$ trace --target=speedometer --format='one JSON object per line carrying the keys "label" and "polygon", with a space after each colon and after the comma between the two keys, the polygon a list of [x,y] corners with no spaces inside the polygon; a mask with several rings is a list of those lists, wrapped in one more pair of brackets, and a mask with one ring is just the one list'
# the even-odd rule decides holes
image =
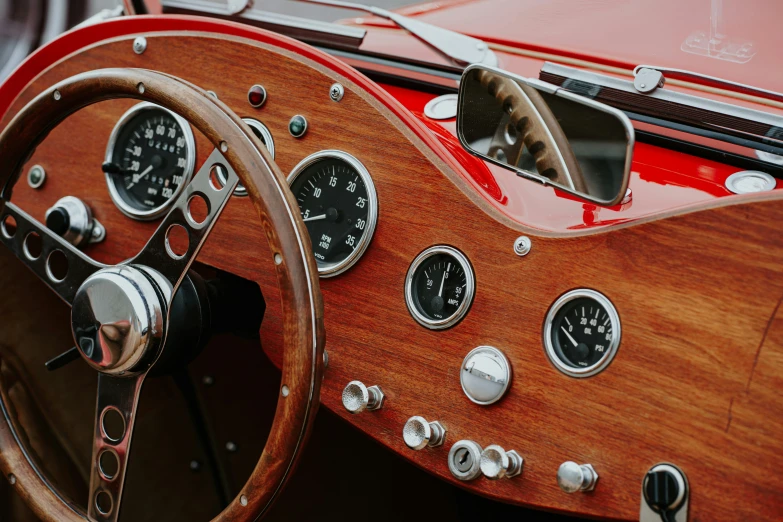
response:
{"label": "speedometer", "polygon": [[288,180],[309,233],[320,276],[327,277],[338,275],[352,266],[365,251],[372,237],[376,224],[378,211],[377,197],[373,182],[368,171],[356,158],[344,152],[333,150],[327,150],[310,155],[297,165],[289,176]]}
{"label": "speedometer", "polygon": [[109,191],[112,199],[119,209],[128,216],[142,220],[151,220],[163,215],[188,183],[193,173],[195,162],[195,145],[192,131],[186,120],[171,111],[145,101],[134,106],[122,116],[112,132],[107,146],[105,162],[103,166]]}

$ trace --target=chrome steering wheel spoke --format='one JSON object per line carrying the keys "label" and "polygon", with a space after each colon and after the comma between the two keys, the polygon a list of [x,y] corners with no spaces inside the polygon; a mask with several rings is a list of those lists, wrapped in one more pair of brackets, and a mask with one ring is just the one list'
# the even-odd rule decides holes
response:
{"label": "chrome steering wheel spoke", "polygon": [[67,303],[71,305],[78,289],[89,276],[106,266],[91,259],[68,242],[50,230],[11,202],[6,202],[0,213],[0,240],[26,265]]}
{"label": "chrome steering wheel spoke", "polygon": [[99,372],[98,381],[96,415],[94,431],[88,511],[89,520],[97,522],[114,522],[118,520],[138,402],[142,386],[147,373],[126,377],[119,377]]}
{"label": "chrome steering wheel spoke", "polygon": [[[153,268],[167,279],[172,286],[171,300],[176,293],[179,286],[233,192],[239,181],[238,176],[218,149],[215,149],[198,171],[190,183],[178,198],[174,205],[140,253],[128,263],[135,265],[141,265]],[[179,226],[187,232],[188,240],[187,250],[183,252],[176,252],[170,241],[170,235]],[[206,204],[206,218],[200,221],[194,218],[191,205],[195,198],[201,198]],[[221,169],[226,176],[214,174],[213,169]]]}

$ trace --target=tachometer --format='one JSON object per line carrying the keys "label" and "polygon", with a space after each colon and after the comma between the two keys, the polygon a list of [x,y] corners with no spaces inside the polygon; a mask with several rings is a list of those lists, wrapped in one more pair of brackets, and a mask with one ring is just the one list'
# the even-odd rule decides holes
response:
{"label": "tachometer", "polygon": [[340,274],[352,266],[365,251],[372,237],[376,225],[378,210],[377,197],[373,182],[368,171],[356,158],[344,152],[333,150],[326,150],[308,156],[294,168],[288,178],[291,189],[299,205],[299,209],[309,233],[320,276],[329,277]]}
{"label": "tachometer", "polygon": [[575,377],[586,377],[594,375],[607,367],[616,354],[620,340],[621,328],[618,314],[610,301],[603,295],[593,290],[585,289],[577,289],[566,293],[555,301],[548,313],[545,321],[544,342],[547,355],[557,369],[568,375]]}
{"label": "tachometer", "polygon": [[112,132],[106,150],[106,159],[103,166],[111,198],[120,210],[128,216],[142,220],[154,219],[164,214],[175,199],[188,183],[193,173],[195,162],[195,144],[192,131],[186,120],[171,111],[145,101],[134,106],[122,116]]}
{"label": "tachometer", "polygon": [[425,250],[414,259],[407,273],[405,292],[407,306],[414,319],[425,327],[432,329],[443,329],[453,326],[464,317],[472,303],[475,290],[475,277],[471,266],[464,254],[451,246],[434,246]]}

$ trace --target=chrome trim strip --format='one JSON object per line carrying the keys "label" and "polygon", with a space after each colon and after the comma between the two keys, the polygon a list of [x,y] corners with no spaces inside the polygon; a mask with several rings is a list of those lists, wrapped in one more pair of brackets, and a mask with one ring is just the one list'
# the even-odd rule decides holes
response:
{"label": "chrome trim strip", "polygon": [[783,116],[756,110],[701,97],[660,88],[649,94],[641,94],[635,88],[633,82],[616,78],[601,74],[565,66],[546,61],[542,67],[541,72],[559,76],[572,80],[579,81],[614,89],[640,96],[654,98],[673,103],[717,113],[725,114],[739,118],[776,127],[783,127]]}
{"label": "chrome trim strip", "polygon": [[[455,325],[463,319],[471,307],[475,292],[475,275],[471,264],[466,256],[454,247],[443,245],[436,245],[426,249],[417,256],[411,264],[406,275],[405,284],[405,299],[408,310],[412,317],[421,325],[432,330],[443,330]],[[413,279],[417,270],[428,258],[440,254],[451,255],[460,265],[466,276],[466,287],[463,300],[455,313],[450,317],[440,320],[432,320],[422,314],[416,306],[413,296]]]}
{"label": "chrome trim strip", "polygon": [[295,166],[287,178],[289,188],[303,171],[317,162],[325,158],[333,158],[341,160],[347,163],[358,173],[365,185],[368,196],[368,211],[366,228],[358,244],[351,254],[340,262],[325,264],[316,259],[320,278],[327,278],[337,276],[352,267],[361,257],[366,250],[374,234],[378,218],[378,197],[372,178],[367,170],[361,162],[353,156],[345,152],[337,150],[322,150],[306,157]]}
{"label": "chrome trim strip", "polygon": [[148,102],[143,102],[133,106],[123,114],[111,132],[105,154],[105,162],[112,162],[113,150],[120,133],[129,120],[141,112],[147,110],[159,110],[167,113],[172,116],[181,128],[186,142],[187,152],[186,166],[183,172],[183,181],[167,202],[153,209],[145,211],[134,208],[124,201],[116,187],[113,176],[109,174],[104,174],[111,199],[122,213],[131,218],[142,221],[153,220],[167,213],[168,209],[176,202],[179,196],[191,180],[195,167],[196,156],[194,135],[189,123],[182,117],[170,110],[158,105]]}
{"label": "chrome trim strip", "polygon": [[[559,297],[550,308],[545,319],[543,337],[545,352],[551,363],[561,372],[574,378],[583,378],[590,377],[606,369],[614,358],[618,350],[621,338],[621,325],[618,313],[614,306],[608,298],[595,290],[587,289],[576,289],[568,292]],[[588,298],[593,299],[603,306],[609,317],[613,331],[612,339],[606,352],[602,358],[591,366],[578,368],[568,365],[562,361],[552,342],[552,327],[555,316],[566,304],[578,298]]]}

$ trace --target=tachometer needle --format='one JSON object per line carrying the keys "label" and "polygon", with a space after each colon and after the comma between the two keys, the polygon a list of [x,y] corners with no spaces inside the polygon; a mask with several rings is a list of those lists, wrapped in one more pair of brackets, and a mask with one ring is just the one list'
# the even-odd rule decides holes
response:
{"label": "tachometer needle", "polygon": [[578,345],[578,344],[575,340],[563,326],[560,327],[567,336],[572,343],[573,343],[574,347],[577,347]]}
{"label": "tachometer needle", "polygon": [[326,214],[320,214],[322,215],[313,216],[306,218],[303,219],[304,222],[326,219]]}

